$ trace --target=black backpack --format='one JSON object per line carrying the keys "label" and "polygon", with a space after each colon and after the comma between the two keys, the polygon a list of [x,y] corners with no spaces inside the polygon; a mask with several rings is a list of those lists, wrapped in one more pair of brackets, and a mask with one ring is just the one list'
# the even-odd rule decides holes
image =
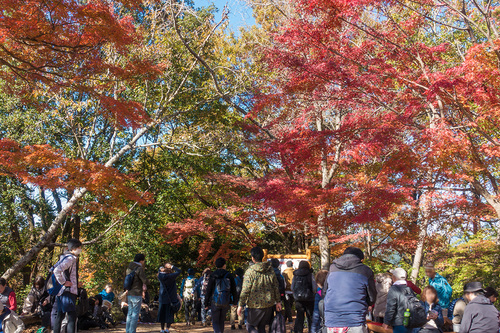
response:
{"label": "black backpack", "polygon": [[411,328],[419,328],[427,323],[427,314],[425,310],[424,306],[418,299],[413,291],[408,287],[403,290],[406,301],[406,309],[410,309],[410,324],[406,327]]}
{"label": "black backpack", "polygon": [[274,318],[271,325],[270,332],[271,333],[286,333],[286,324],[284,316],[279,312],[278,312]]}
{"label": "black backpack", "polygon": [[215,288],[213,296],[213,302],[216,307],[229,307],[231,300],[231,282],[229,277],[229,273],[228,273],[222,277],[215,278]]}
{"label": "black backpack", "polygon": [[312,289],[312,274],[310,273],[306,275],[294,275],[294,281],[293,285],[294,285],[293,295],[295,300],[300,301],[310,301],[314,300],[315,295]]}

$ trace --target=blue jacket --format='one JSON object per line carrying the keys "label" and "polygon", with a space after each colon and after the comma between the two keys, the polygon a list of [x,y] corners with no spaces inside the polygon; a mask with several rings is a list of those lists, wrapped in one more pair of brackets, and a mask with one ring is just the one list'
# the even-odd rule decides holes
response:
{"label": "blue jacket", "polygon": [[429,278],[429,285],[433,286],[436,290],[438,295],[439,301],[439,305],[443,308],[447,309],[449,307],[450,301],[451,296],[453,291],[451,287],[446,279],[440,275],[436,273],[436,274],[433,280]]}
{"label": "blue jacket", "polygon": [[333,262],[323,289],[324,294],[324,305],[325,327],[357,327],[365,324],[368,307],[374,304],[376,299],[377,294],[373,272],[368,266],[364,265],[356,255],[350,254],[342,256]]}
{"label": "blue jacket", "polygon": [[159,302],[161,304],[169,304],[173,302],[177,299],[177,293],[176,278],[181,274],[181,270],[176,267],[172,267],[173,273],[169,273],[159,272],[158,277],[159,283],[160,281]]}
{"label": "blue jacket", "polygon": [[113,292],[109,293],[108,294],[104,288],[99,294],[100,295],[101,295],[103,300],[108,300],[106,301],[112,302],[114,301],[115,295]]}
{"label": "blue jacket", "polygon": [[[432,310],[437,311],[438,313],[438,317],[435,321],[436,324],[438,328],[441,332],[443,332],[442,329],[444,324],[444,320],[442,312],[442,308],[439,304],[435,304],[437,305],[434,305]],[[430,307],[430,305],[426,302],[421,301],[420,303],[424,306],[426,313],[429,311]],[[415,328],[412,333],[416,333],[423,329],[421,328]]]}
{"label": "blue jacket", "polygon": [[320,302],[322,299],[321,295],[322,289],[318,287],[315,296],[314,305],[314,309],[312,319],[311,331],[312,333],[316,333],[320,332],[321,326],[322,328],[321,321]]}

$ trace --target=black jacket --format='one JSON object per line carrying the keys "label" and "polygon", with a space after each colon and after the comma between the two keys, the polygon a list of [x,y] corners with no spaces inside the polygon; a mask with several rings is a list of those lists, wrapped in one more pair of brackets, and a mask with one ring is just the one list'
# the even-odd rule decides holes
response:
{"label": "black jacket", "polygon": [[404,312],[406,311],[407,302],[407,298],[404,291],[408,292],[408,290],[412,292],[410,288],[406,285],[393,285],[389,290],[387,298],[386,312],[384,318],[384,324],[391,326],[399,326],[403,325],[404,316]]}
{"label": "black jacket", "polygon": [[211,274],[207,287],[205,298],[205,307],[209,307],[212,301],[212,297],[214,293],[216,286],[216,279],[223,278],[228,275],[230,282],[231,304],[235,305],[238,304],[239,298],[238,300],[238,295],[236,291],[236,284],[233,275],[224,269],[218,269]]}
{"label": "black jacket", "polygon": [[159,304],[168,304],[175,303],[177,299],[177,288],[176,281],[177,277],[181,274],[181,270],[174,266],[171,273],[159,272],[158,275],[158,279],[160,283],[159,300]]}
{"label": "black jacket", "polygon": [[478,295],[467,305],[461,322],[460,333],[498,333],[499,329],[498,310],[491,304],[490,300],[483,295]]}
{"label": "black jacket", "polygon": [[292,287],[291,287],[294,296],[297,300],[299,294],[304,295],[309,295],[308,299],[301,300],[303,301],[309,301],[313,302],[315,298],[316,291],[317,289],[316,284],[312,275],[311,269],[301,268],[295,270],[293,274],[294,276],[292,282]]}
{"label": "black jacket", "polygon": [[285,293],[285,282],[284,278],[279,269],[280,268],[273,268],[274,271],[277,279],[278,280],[278,284],[280,295],[283,297]]}

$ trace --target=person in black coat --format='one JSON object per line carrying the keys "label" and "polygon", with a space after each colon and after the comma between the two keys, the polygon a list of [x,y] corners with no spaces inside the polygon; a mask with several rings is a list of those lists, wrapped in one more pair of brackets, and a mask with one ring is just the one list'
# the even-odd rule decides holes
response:
{"label": "person in black coat", "polygon": [[[215,333],[224,333],[224,322],[227,312],[230,308],[230,306],[238,304],[239,299],[236,290],[236,284],[233,275],[226,270],[226,260],[221,257],[216,259],[215,263],[217,270],[212,273],[208,283],[204,306],[207,308],[211,305],[212,309],[212,324]],[[229,291],[230,295],[227,295],[227,304],[215,304],[214,295],[217,292],[222,292],[217,290],[217,282],[221,285],[227,285],[227,280],[228,280],[230,286]],[[225,279],[226,281],[219,281]]]}
{"label": "person in black coat", "polygon": [[[171,325],[174,321],[174,315],[176,311],[172,306],[178,302],[177,292],[176,278],[181,274],[181,270],[168,262],[164,267],[161,267],[158,275],[158,279],[160,283],[159,304],[158,317],[158,321],[161,325],[161,333],[168,333]],[[167,328],[165,331],[165,325],[166,324]]]}
{"label": "person in black coat", "polygon": [[304,321],[306,315],[307,317],[309,332],[311,332],[312,322],[312,317],[314,309],[314,302],[317,289],[316,283],[312,273],[312,270],[308,261],[301,261],[297,270],[294,271],[294,276],[292,282],[292,288],[293,294],[296,304],[296,308],[297,314],[294,329],[294,333],[302,333],[304,328]]}

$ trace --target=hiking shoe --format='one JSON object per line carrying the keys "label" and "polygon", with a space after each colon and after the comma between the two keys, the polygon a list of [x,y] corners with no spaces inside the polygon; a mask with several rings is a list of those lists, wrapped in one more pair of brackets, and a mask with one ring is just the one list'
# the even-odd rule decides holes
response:
{"label": "hiking shoe", "polygon": [[238,325],[238,329],[241,330],[243,329],[242,325]]}
{"label": "hiking shoe", "polygon": [[236,330],[236,329],[235,325],[231,325],[231,330]]}

